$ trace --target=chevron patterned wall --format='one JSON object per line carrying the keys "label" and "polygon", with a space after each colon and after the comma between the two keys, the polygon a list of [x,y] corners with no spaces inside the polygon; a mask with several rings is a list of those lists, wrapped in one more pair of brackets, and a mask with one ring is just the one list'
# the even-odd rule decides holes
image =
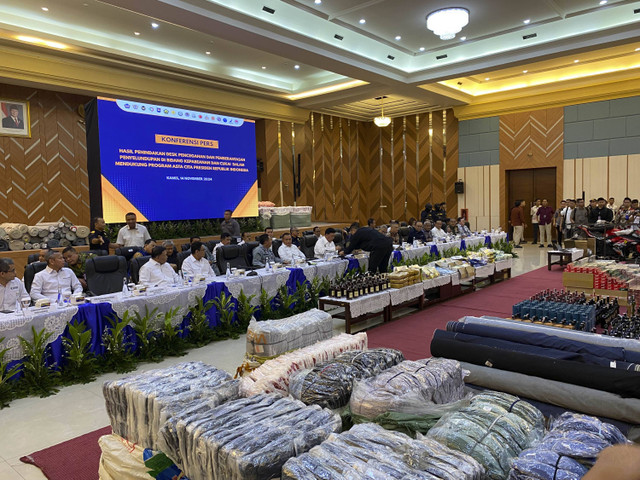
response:
{"label": "chevron patterned wall", "polygon": [[304,126],[272,120],[257,121],[258,156],[264,163],[264,170],[259,176],[262,200],[268,200],[280,205],[293,205],[293,161],[300,153],[301,195],[296,200],[297,205],[312,205],[314,221],[340,222],[365,221],[372,216],[378,224],[387,222],[391,219],[407,220],[411,217],[417,218],[427,202],[435,203],[447,200],[447,209],[450,215],[457,215],[457,196],[453,191],[453,183],[457,180],[458,152],[458,123],[451,109],[445,115],[442,111],[394,118],[389,127],[379,128],[371,122],[361,122],[314,112]]}
{"label": "chevron patterned wall", "polygon": [[30,102],[31,138],[24,138],[0,136],[0,222],[14,222],[32,225],[42,221],[67,221],[82,225],[89,225],[89,203],[85,128],[76,108],[88,101],[89,97],[23,87],[0,84],[0,98]]}

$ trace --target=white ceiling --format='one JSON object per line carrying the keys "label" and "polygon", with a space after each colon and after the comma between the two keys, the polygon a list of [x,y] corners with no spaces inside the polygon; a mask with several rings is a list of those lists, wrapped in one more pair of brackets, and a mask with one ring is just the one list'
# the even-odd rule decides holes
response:
{"label": "white ceiling", "polygon": [[[133,64],[155,65],[168,71],[187,73],[195,78],[226,83],[230,88],[248,90],[306,108],[361,119],[375,117],[378,102],[373,97],[388,95],[394,100],[389,106],[389,114],[403,114],[462,104],[468,99],[462,94],[448,94],[444,88],[429,88],[430,84],[448,79],[477,76],[489,71],[509,68],[543,59],[619,45],[639,40],[640,1],[610,0],[603,6],[598,0],[457,0],[452,3],[442,0],[323,0],[320,5],[311,0],[3,0],[0,4],[0,42],[14,43],[16,34],[26,34],[62,42],[70,46],[68,53],[126,60]],[[460,6],[470,10],[470,22],[454,40],[442,41],[425,27],[425,17],[431,11],[448,6]],[[353,80],[363,81],[360,86],[291,101],[286,96],[345,83]],[[264,11],[263,6],[275,10],[273,14]],[[531,34],[538,36],[528,39],[521,38]]]}

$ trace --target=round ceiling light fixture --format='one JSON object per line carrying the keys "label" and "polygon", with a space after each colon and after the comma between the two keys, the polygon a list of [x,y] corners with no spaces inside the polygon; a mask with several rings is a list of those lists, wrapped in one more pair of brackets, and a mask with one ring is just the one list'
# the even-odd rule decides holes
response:
{"label": "round ceiling light fixture", "polygon": [[391,118],[385,116],[384,113],[384,100],[385,96],[381,96],[383,97],[378,97],[381,101],[381,116],[375,117],[373,121],[375,125],[381,128],[383,128],[387,126],[391,123]]}
{"label": "round ceiling light fixture", "polygon": [[426,27],[443,40],[449,40],[455,38],[455,35],[461,31],[469,22],[469,12],[466,8],[455,7],[437,10],[426,16]]}

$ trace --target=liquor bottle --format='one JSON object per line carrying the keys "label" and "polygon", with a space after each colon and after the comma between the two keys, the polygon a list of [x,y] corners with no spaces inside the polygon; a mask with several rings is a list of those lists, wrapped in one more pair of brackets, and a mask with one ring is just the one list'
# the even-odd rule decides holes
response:
{"label": "liquor bottle", "polygon": [[346,289],[347,291],[347,299],[349,300],[353,300],[354,298],[354,293],[352,288],[351,287],[350,283],[347,283]]}
{"label": "liquor bottle", "polygon": [[332,283],[330,287],[330,297],[335,298],[337,298],[336,285]]}

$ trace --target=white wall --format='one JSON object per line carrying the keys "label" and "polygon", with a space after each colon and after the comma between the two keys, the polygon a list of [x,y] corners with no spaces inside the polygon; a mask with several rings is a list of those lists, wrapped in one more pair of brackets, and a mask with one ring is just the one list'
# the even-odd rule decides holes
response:
{"label": "white wall", "polygon": [[469,220],[472,230],[480,230],[500,227],[500,202],[499,169],[499,165],[486,165],[481,166],[458,168],[458,178],[462,179],[465,185],[465,194],[458,194],[458,209],[468,208],[469,212]]}
{"label": "white wall", "polygon": [[602,197],[608,198],[612,196],[616,198],[616,204],[620,205],[624,197],[640,198],[640,154],[589,158],[564,159],[563,198],[580,198],[584,190],[586,199]]}

